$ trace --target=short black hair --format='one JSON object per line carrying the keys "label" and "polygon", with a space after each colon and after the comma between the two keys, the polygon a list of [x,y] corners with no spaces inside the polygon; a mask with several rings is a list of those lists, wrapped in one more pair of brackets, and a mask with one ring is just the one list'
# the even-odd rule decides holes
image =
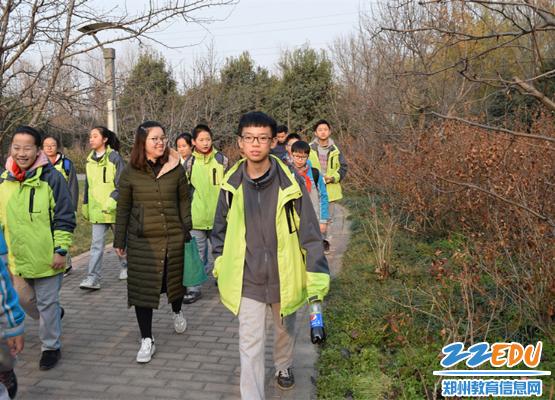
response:
{"label": "short black hair", "polygon": [[273,139],[277,133],[277,124],[275,120],[270,116],[262,112],[258,111],[252,111],[254,112],[249,112],[242,115],[239,122],[237,134],[239,136],[241,136],[242,132],[245,127],[268,127],[271,129],[272,137]]}
{"label": "short black hair", "polygon": [[177,144],[178,140],[182,139],[186,141],[187,144],[191,147],[192,147],[192,138],[191,134],[187,132],[182,132],[184,133],[179,134],[175,140],[175,145],[177,148]]}
{"label": "short black hair", "polygon": [[42,143],[42,139],[41,134],[38,130],[30,126],[25,125],[21,125],[16,128],[14,133],[12,136],[12,142],[15,135],[20,134],[27,134],[33,136],[35,143],[36,147],[40,147]]}
{"label": "short black hair", "polygon": [[288,133],[288,129],[287,125],[278,125],[276,129],[277,133],[279,133],[283,132]]}
{"label": "short black hair", "polygon": [[292,139],[302,140],[301,136],[297,133],[290,133],[287,137],[285,141],[286,145]]}
{"label": "short black hair", "polygon": [[207,125],[203,124],[199,124],[195,126],[192,131],[192,139],[195,140],[196,140],[199,134],[199,133],[204,131],[209,133],[211,140],[213,137],[213,135],[211,130]]}
{"label": "short black hair", "polygon": [[296,152],[305,154],[309,154],[311,150],[310,145],[306,142],[301,140],[296,142],[291,146],[291,152],[294,153]]}
{"label": "short black hair", "polygon": [[330,130],[331,128],[331,126],[328,121],[324,119],[320,119],[314,124],[313,129],[315,131],[317,130],[318,126],[323,124],[327,125]]}

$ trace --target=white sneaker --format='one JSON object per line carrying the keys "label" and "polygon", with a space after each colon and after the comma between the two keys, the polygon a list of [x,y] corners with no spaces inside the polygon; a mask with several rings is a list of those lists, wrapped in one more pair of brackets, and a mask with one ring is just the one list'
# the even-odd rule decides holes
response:
{"label": "white sneaker", "polygon": [[96,290],[100,289],[100,285],[99,282],[95,281],[93,277],[89,276],[86,277],[86,278],[82,280],[79,286],[82,289],[89,289]]}
{"label": "white sneaker", "polygon": [[181,333],[185,332],[185,331],[187,327],[187,322],[183,314],[183,310],[178,313],[174,313],[173,315],[175,332],[180,334]]}
{"label": "white sneaker", "polygon": [[127,268],[123,268],[120,270],[119,279],[120,280],[125,280],[129,277],[128,276]]}
{"label": "white sneaker", "polygon": [[151,359],[156,349],[154,344],[154,340],[150,338],[141,338],[141,346],[137,354],[136,361],[139,363],[148,363]]}

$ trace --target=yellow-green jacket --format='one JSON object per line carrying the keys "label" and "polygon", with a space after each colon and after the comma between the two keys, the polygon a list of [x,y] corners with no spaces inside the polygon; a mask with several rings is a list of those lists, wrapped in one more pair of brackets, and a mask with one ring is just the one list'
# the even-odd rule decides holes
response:
{"label": "yellow-green jacket", "polygon": [[[334,143],[332,139],[329,139],[330,143],[327,158],[327,169],[324,175],[331,177],[333,181],[325,185],[328,193],[329,202],[340,200],[343,196],[342,195],[341,180],[343,180],[347,172],[347,164],[343,155]],[[321,164],[318,155],[318,142],[316,138],[310,145],[311,147],[309,158],[313,166],[322,172]]]}
{"label": "yellow-green jacket", "polygon": [[192,196],[191,210],[193,229],[200,230],[211,230],[213,226],[213,222],[219,195],[221,182],[228,167],[228,159],[220,152],[213,148],[209,155],[205,155],[195,151],[184,161],[184,166],[190,185]]}
{"label": "yellow-green jacket", "polygon": [[[327,261],[324,255],[322,241],[317,218],[305,187],[297,179],[294,173],[276,157],[271,156],[271,161],[277,170],[275,179],[279,179],[279,188],[275,194],[277,198],[275,225],[277,241],[276,245],[279,280],[280,315],[285,316],[293,313],[310,298],[323,299],[329,288],[329,270]],[[222,303],[237,316],[239,311],[243,288],[243,276],[246,260],[246,219],[251,217],[245,214],[245,195],[253,195],[243,189],[248,178],[245,168],[246,164],[244,158],[234,165],[226,174],[223,181],[211,236],[215,261],[214,275],[218,280],[218,287]]]}
{"label": "yellow-green jacket", "polygon": [[12,158],[8,159],[6,169],[0,176],[0,226],[4,233],[9,251],[9,264],[12,274],[26,278],[40,278],[52,276],[64,271],[51,268],[54,254],[57,250],[67,251],[71,245],[75,223],[75,215],[67,184],[63,176],[50,165],[44,153],[40,153],[34,165],[27,171],[25,179],[21,182],[15,179],[11,172]]}
{"label": "yellow-green jacket", "polygon": [[88,155],[86,166],[86,174],[83,205],[82,209],[83,217],[94,224],[99,224],[103,223],[110,224],[115,223],[117,201],[118,197],[118,191],[117,186],[120,176],[125,164],[118,152],[107,146],[106,151],[101,158],[97,158],[94,150]]}
{"label": "yellow-green jacket", "polygon": [[64,177],[67,182],[75,211],[77,210],[79,194],[78,181],[76,171],[73,162],[62,153],[58,153],[56,161],[52,164],[56,170],[58,170]]}

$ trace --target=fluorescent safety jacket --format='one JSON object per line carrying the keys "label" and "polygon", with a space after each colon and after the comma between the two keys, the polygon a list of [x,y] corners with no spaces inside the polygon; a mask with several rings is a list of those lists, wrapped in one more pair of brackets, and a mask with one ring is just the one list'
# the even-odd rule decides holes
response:
{"label": "fluorescent safety jacket", "polygon": [[75,223],[75,215],[67,184],[62,175],[49,164],[47,158],[44,154],[40,153],[33,167],[27,171],[25,179],[20,183],[10,172],[13,159],[9,158],[7,168],[0,176],[0,224],[3,229],[9,252],[8,264],[13,274],[26,278],[41,278],[63,273],[63,269],[56,270],[51,267],[55,250],[67,251],[71,245]]}
{"label": "fluorescent safety jacket", "polygon": [[220,152],[213,148],[209,154],[205,155],[195,151],[187,159],[184,164],[191,188],[192,198],[191,210],[193,229],[200,230],[211,230],[213,226],[214,217],[218,200],[221,182],[228,167],[228,159]]}
{"label": "fluorescent safety jacket", "polygon": [[100,224],[102,223],[111,224],[115,223],[116,210],[118,195],[117,185],[119,180],[119,177],[125,165],[124,161],[117,151],[112,150],[108,145],[106,151],[100,158],[96,158],[95,151],[91,152],[87,158],[84,197],[82,211],[84,218],[94,224]]}
{"label": "fluorescent safety jacket", "polygon": [[[279,179],[279,188],[276,194],[277,198],[275,225],[277,241],[277,261],[279,277],[280,311],[282,316],[292,314],[310,298],[322,299],[328,293],[330,279],[328,264],[323,252],[322,240],[317,219],[306,189],[298,182],[294,173],[276,157],[271,156],[272,163],[277,163],[277,176],[273,179]],[[244,159],[238,162],[226,173],[222,185],[212,233],[213,250],[215,259],[214,275],[218,280],[218,287],[222,303],[237,316],[239,310],[242,294],[247,245],[246,240],[246,229],[245,214],[243,185],[246,173]]]}
{"label": "fluorescent safety jacket", "polygon": [[[333,182],[327,183],[326,185],[329,203],[335,201],[342,199],[342,190],[340,182],[345,176],[347,172],[347,164],[342,154],[336,145],[332,141],[327,158],[327,169],[324,175],[333,178]],[[309,157],[312,166],[323,172],[318,155],[318,143],[316,139],[310,144],[311,150]]]}

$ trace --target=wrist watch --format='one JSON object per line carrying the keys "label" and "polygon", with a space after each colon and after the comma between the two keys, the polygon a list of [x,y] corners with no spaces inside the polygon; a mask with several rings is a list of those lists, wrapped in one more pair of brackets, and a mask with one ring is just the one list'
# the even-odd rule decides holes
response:
{"label": "wrist watch", "polygon": [[57,249],[55,249],[55,253],[65,257],[67,254],[67,250],[59,248]]}

